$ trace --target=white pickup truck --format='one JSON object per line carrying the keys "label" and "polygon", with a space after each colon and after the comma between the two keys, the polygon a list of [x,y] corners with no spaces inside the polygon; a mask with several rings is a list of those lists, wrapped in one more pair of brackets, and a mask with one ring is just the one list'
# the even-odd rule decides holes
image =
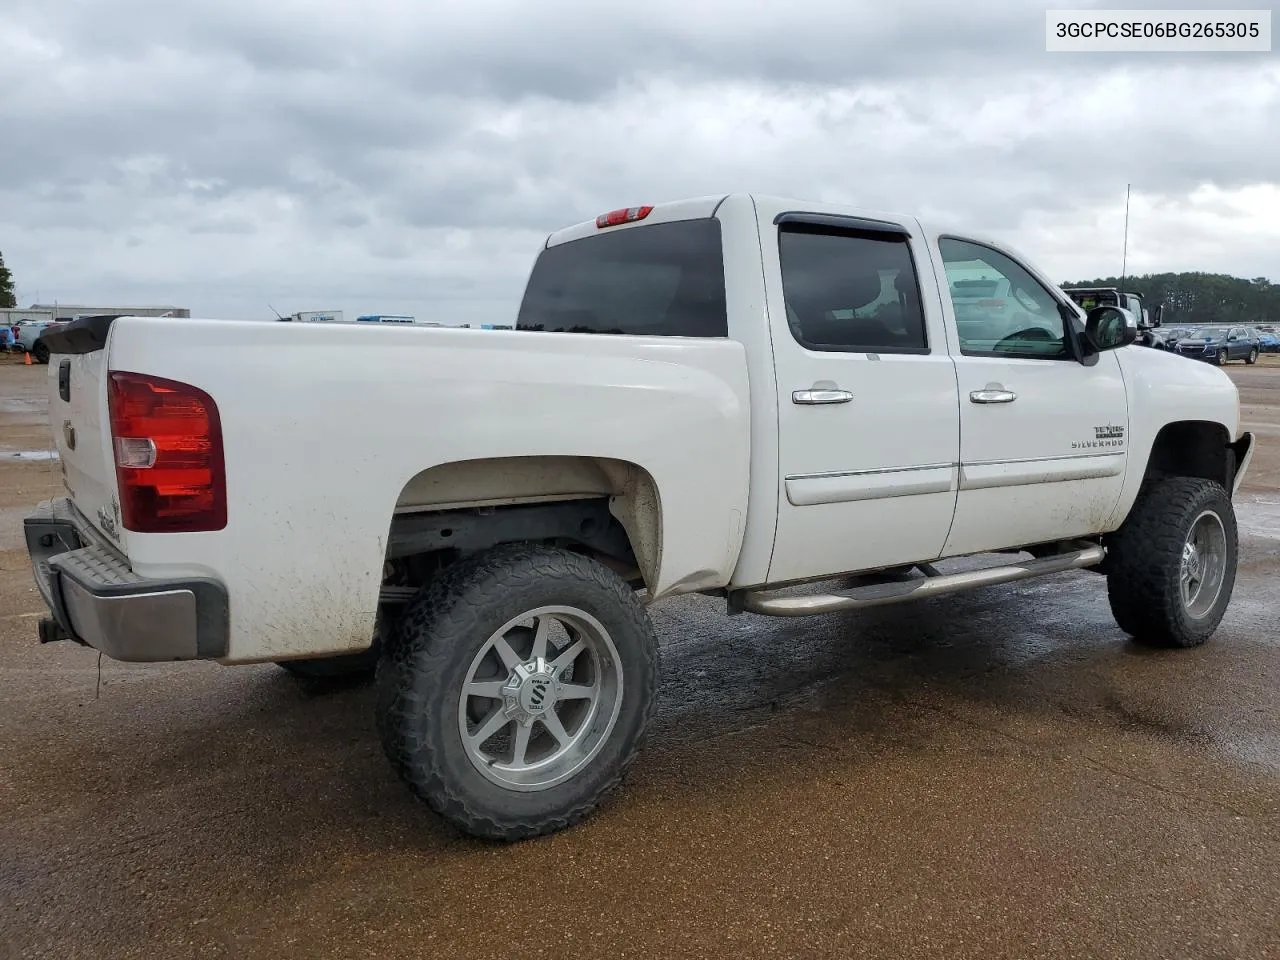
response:
{"label": "white pickup truck", "polygon": [[[621,209],[550,235],[533,266],[514,331],[403,327],[370,332],[357,325],[87,317],[49,335],[51,424],[61,456],[67,496],[42,504],[25,524],[34,573],[50,611],[40,638],[76,640],[123,661],[279,662],[300,675],[376,669],[378,728],[393,768],[430,807],[470,834],[509,841],[558,830],[588,815],[633,760],[653,704],[660,659],[646,604],[689,591],[724,597],[729,613],[798,616],[856,609],[1081,568],[1104,574],[1116,623],[1139,643],[1173,648],[1202,644],[1218,627],[1236,581],[1237,531],[1232,502],[1253,451],[1233,384],[1220,369],[1134,346],[1135,317],[1110,305],[1085,313],[1028,260],[993,240],[934,229],[911,217],[759,196],[732,195]],[[951,284],[991,278],[1006,294],[987,318],[973,301],[957,326]]]}

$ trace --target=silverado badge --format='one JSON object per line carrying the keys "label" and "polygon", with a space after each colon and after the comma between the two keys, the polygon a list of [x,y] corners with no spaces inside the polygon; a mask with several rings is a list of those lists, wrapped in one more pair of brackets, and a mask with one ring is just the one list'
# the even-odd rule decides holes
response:
{"label": "silverado badge", "polygon": [[1094,436],[1092,440],[1072,442],[1071,449],[1076,450],[1124,447],[1125,426],[1108,424],[1094,427]]}

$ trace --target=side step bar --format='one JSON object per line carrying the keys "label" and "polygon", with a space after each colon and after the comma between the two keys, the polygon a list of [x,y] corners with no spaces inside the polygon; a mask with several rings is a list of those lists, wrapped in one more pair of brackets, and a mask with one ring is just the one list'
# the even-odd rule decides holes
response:
{"label": "side step bar", "polygon": [[[778,617],[799,617],[873,607],[950,594],[980,587],[1012,582],[1097,565],[1105,558],[1105,548],[1099,545],[1091,545],[1077,550],[1015,564],[945,575],[937,574],[911,580],[876,584],[832,594],[784,596],[764,592],[744,591],[733,599],[734,605],[745,612]],[[932,568],[922,564],[927,573]]]}

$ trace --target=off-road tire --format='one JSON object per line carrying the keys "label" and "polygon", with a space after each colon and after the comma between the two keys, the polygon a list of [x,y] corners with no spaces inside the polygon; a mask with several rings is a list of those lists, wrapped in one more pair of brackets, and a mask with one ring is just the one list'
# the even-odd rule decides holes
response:
{"label": "off-road tire", "polygon": [[[449,567],[432,580],[407,607],[378,665],[376,718],[384,751],[399,776],[428,807],[468,835],[510,843],[563,830],[589,816],[622,779],[638,752],[653,708],[659,673],[658,643],[646,609],[623,578],[594,560],[561,548],[534,544],[501,545]],[[523,612],[554,604],[570,604],[596,618],[608,630],[622,664],[623,698],[613,729],[593,759],[572,777],[547,789],[524,792],[499,786],[480,773],[466,754],[458,727],[459,697],[473,658],[494,632]]]}
{"label": "off-road tire", "polygon": [[[1216,630],[1232,597],[1238,559],[1238,530],[1232,504],[1221,484],[1199,478],[1169,478],[1147,482],[1121,528],[1107,539],[1106,570],[1110,605],[1117,624],[1140,645],[1167,648],[1187,648],[1203,644]],[[1208,509],[1218,514],[1226,536],[1226,567],[1217,599],[1204,616],[1194,620],[1184,607],[1180,587],[1182,551],[1195,520]]]}
{"label": "off-road tire", "polygon": [[374,677],[381,651],[379,642],[375,641],[368,650],[325,658],[279,661],[277,665],[294,676],[307,680],[366,677],[370,679]]}
{"label": "off-road tire", "polygon": [[1259,354],[1258,348],[1252,348],[1245,362],[1250,365],[1256,364]]}

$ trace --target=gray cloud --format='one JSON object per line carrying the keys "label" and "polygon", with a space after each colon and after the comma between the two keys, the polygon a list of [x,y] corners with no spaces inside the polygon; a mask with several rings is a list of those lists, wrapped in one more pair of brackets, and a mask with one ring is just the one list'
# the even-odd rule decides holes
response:
{"label": "gray cloud", "polygon": [[268,299],[281,309],[324,307],[480,317],[511,310],[543,234],[619,204],[752,189],[941,216],[1012,237],[1072,275],[1112,271],[1113,213],[1131,181],[1166,231],[1199,230],[1213,241],[1147,237],[1133,254],[1175,260],[1187,250],[1248,276],[1272,271],[1274,234],[1262,215],[1220,199],[1238,225],[1224,232],[1194,191],[1208,183],[1229,192],[1280,181],[1280,69],[1274,56],[1054,55],[1044,53],[1044,10],[1009,0],[984,5],[819,3],[755,9],[736,3],[654,0],[629,10],[606,4],[496,2],[354,5],[236,0],[175,4],[136,0],[72,6],[12,0],[0,29],[0,117],[9,136],[0,157],[0,246],[25,298],[101,299],[178,300],[205,314],[260,315]]}

